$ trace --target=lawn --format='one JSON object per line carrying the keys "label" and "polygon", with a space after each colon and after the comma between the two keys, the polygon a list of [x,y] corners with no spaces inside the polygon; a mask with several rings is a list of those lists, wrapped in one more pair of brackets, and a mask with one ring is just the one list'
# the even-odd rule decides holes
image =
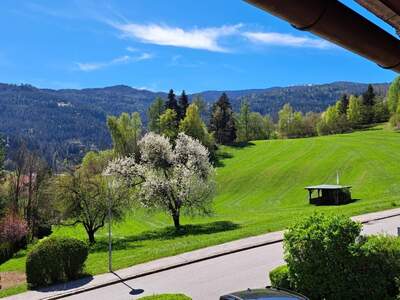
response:
{"label": "lawn", "polygon": [[[136,209],[128,213],[124,221],[113,226],[114,241],[113,264],[115,269],[122,268],[159,258],[262,233],[283,229],[297,218],[310,214],[316,210],[332,213],[340,213],[350,216],[400,206],[400,172],[398,166],[400,159],[400,134],[379,126],[371,129],[348,134],[302,139],[284,140],[256,141],[245,147],[224,147],[220,150],[223,157],[217,171],[218,192],[214,201],[214,215],[205,217],[183,218],[184,232],[178,235],[174,232],[170,218],[160,213],[149,214],[140,209]],[[308,204],[307,192],[303,188],[308,185],[324,183],[336,183],[336,171],[339,171],[341,184],[353,185],[353,197],[358,200],[348,205],[316,207]],[[86,266],[86,271],[92,274],[107,273],[107,232],[104,228],[97,235],[97,243],[91,250]],[[9,271],[24,271],[26,251],[22,251],[14,258],[0,266],[0,272]],[[83,227],[56,227],[53,235],[65,235],[86,239]]]}

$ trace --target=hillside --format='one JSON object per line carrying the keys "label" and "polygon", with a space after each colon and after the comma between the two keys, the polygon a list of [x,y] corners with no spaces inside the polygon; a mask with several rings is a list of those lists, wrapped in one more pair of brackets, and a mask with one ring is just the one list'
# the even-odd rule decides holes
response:
{"label": "hillside", "polygon": [[[146,123],[146,110],[156,96],[166,97],[167,94],[135,89],[127,86],[118,86],[77,90],[71,89],[58,90],[44,89],[39,89],[29,85],[16,85],[0,84],[0,133],[6,136],[11,150],[15,149],[16,138],[21,137],[29,140],[32,147],[39,148],[49,162],[59,161],[65,159],[79,159],[84,152],[90,149],[103,149],[110,146],[111,141],[105,123],[107,115],[115,115],[124,112],[139,111]],[[284,104],[290,102],[295,109],[305,112],[312,111],[320,112],[334,102],[344,93],[359,94],[365,91],[367,84],[344,82],[336,82],[331,84],[313,85],[307,85],[236,91],[227,91],[235,110],[239,109],[240,104],[243,99],[248,99],[252,109],[261,113],[275,116]],[[210,104],[218,99],[222,91],[206,91],[199,94]],[[381,94],[385,94],[388,84],[374,84],[375,89]]]}
{"label": "hillside", "polygon": [[[330,213],[340,213],[350,216],[399,206],[400,176],[396,162],[400,160],[399,148],[400,144],[399,134],[388,130],[381,126],[370,130],[346,134],[302,139],[284,140],[258,141],[246,147],[238,148],[227,147],[222,150],[225,158],[217,170],[218,191],[214,201],[214,215],[208,217],[182,218],[186,234],[175,234],[169,217],[164,214],[149,214],[139,209],[134,209],[122,223],[115,224],[113,228],[114,247],[113,264],[116,269],[150,260],[253,235],[283,229],[296,219],[310,214],[315,211],[322,211]],[[356,201],[350,204],[338,206],[315,206],[308,204],[307,193],[304,189],[306,185],[325,183],[336,183],[336,171],[340,172],[341,183],[353,186],[352,193]],[[107,272],[107,232],[104,228],[97,236],[98,243],[89,256],[86,270],[92,273]],[[85,239],[86,235],[82,227],[58,227],[54,235],[68,235]],[[25,258],[21,255],[0,266],[0,271],[23,270]]]}

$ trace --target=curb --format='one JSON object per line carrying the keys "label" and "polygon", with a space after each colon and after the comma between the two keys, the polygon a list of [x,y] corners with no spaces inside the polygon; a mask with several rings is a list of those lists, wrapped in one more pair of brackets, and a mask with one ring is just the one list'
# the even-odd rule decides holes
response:
{"label": "curb", "polygon": [[[138,278],[185,266],[196,263],[215,258],[248,250],[277,243],[283,242],[283,235],[284,231],[274,232],[280,236],[272,238],[271,239],[259,242],[254,242],[237,248],[218,250],[213,253],[192,259],[182,258],[182,262],[175,263],[164,267],[159,267],[128,276],[120,277],[116,272],[115,274],[117,278],[106,282],[91,286],[79,288],[75,288],[74,290],[68,292],[60,293],[51,296],[40,298],[46,300],[60,299],[93,290],[109,286],[129,280]],[[353,220],[361,222],[362,224],[366,224],[370,222],[382,220],[398,216],[400,216],[400,209],[393,209],[397,211],[383,216],[379,216],[379,212],[377,213],[369,213],[372,215],[369,219],[368,216],[363,220],[362,215],[351,217]],[[177,257],[184,255],[191,252],[183,253],[176,256]],[[198,251],[202,249],[198,249],[193,251]],[[209,247],[216,247],[217,245]],[[377,214],[378,216],[372,216]]]}

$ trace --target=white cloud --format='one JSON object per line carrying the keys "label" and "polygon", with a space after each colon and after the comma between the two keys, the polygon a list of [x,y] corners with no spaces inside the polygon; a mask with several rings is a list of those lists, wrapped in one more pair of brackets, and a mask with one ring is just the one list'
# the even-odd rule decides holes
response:
{"label": "white cloud", "polygon": [[159,25],[155,24],[143,25],[131,23],[120,24],[110,22],[111,25],[121,31],[122,36],[137,39],[143,43],[147,43],[168,46],[182,47],[195,49],[199,49],[218,52],[226,52],[230,51],[219,44],[219,40],[221,37],[234,35],[238,33],[238,29],[243,25],[240,24],[227,26],[215,27],[198,28],[187,30],[177,27],[170,27],[166,25]]}
{"label": "white cloud", "polygon": [[76,64],[78,70],[87,72],[96,70],[115,65],[141,61],[151,59],[153,56],[149,53],[144,52],[138,56],[133,57],[127,55],[115,58],[109,61],[101,62],[77,63]]}
{"label": "white cloud", "polygon": [[136,52],[139,50],[136,48],[132,47],[128,46],[127,48],[126,46],[126,50],[129,52]]}
{"label": "white cloud", "polygon": [[327,41],[313,38],[296,36],[289,34],[280,33],[272,32],[245,32],[241,34],[254,43],[277,46],[298,47],[303,47],[325,49],[333,47],[333,44]]}

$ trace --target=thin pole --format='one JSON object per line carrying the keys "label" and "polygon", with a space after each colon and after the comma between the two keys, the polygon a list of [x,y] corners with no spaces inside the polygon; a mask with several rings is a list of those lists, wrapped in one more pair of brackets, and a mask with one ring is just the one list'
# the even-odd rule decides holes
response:
{"label": "thin pole", "polygon": [[109,263],[108,261],[109,267],[109,272],[112,272],[112,238],[111,233],[112,235],[111,228],[111,196],[109,196],[109,200],[108,215],[108,228],[109,246]]}

